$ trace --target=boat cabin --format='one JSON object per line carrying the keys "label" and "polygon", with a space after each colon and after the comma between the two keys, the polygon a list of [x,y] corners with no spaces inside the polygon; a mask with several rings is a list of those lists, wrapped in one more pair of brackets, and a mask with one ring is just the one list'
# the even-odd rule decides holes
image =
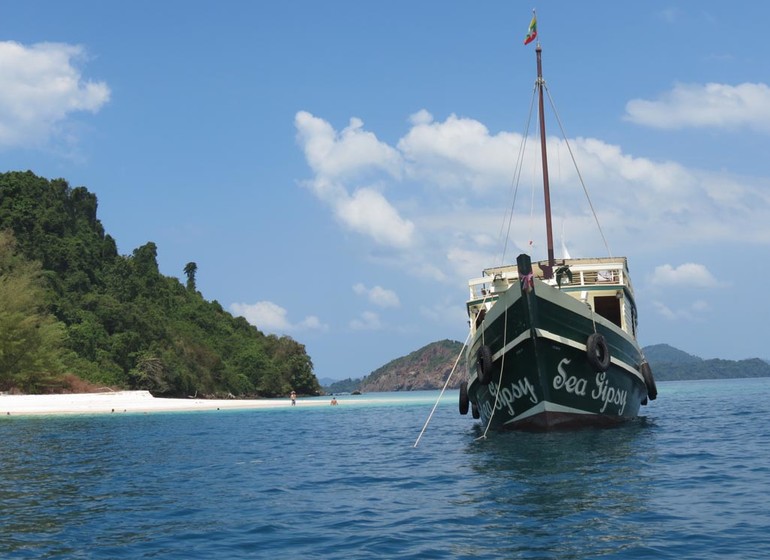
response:
{"label": "boat cabin", "polygon": [[[535,278],[573,297],[589,306],[593,311],[616,325],[636,338],[637,317],[632,285],[625,256],[615,258],[582,258],[557,261],[552,274],[545,274],[544,270],[548,270],[548,261],[532,262],[532,270]],[[494,305],[500,294],[519,283],[519,276],[516,264],[491,268],[483,270],[483,276],[469,281],[470,296],[467,305],[471,329],[474,333],[482,322],[487,311]]]}

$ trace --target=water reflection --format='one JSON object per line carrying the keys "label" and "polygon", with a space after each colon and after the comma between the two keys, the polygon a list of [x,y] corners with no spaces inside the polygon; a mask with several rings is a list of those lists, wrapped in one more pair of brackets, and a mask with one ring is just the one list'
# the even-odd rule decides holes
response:
{"label": "water reflection", "polygon": [[473,502],[484,523],[511,537],[511,552],[522,553],[522,542],[535,553],[550,554],[562,558],[582,558],[593,555],[619,553],[624,550],[641,547],[649,532],[640,522],[650,515],[644,496],[650,491],[651,480],[645,469],[650,463],[652,426],[643,419],[616,428],[544,433],[514,433],[498,434],[468,445],[467,454],[471,467],[478,477],[468,499]]}

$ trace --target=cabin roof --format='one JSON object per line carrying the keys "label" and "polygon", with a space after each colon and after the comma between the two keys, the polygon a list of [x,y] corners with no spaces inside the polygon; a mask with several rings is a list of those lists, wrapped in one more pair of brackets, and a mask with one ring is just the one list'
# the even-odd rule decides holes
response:
{"label": "cabin roof", "polygon": [[[573,269],[577,270],[582,267],[589,268],[605,267],[610,268],[621,266],[627,273],[628,269],[627,257],[620,256],[618,257],[573,258],[567,259],[561,259],[555,261],[554,269],[566,265]],[[487,268],[482,271],[484,276],[493,276],[517,271],[517,264],[511,264]],[[542,266],[548,266],[548,260],[532,261],[533,272],[536,277],[542,277]]]}

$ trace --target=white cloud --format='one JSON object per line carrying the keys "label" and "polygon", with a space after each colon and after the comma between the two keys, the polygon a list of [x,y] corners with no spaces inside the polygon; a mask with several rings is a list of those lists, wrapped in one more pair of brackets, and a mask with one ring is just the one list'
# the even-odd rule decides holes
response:
{"label": "white cloud", "polygon": [[413,241],[416,226],[410,220],[402,218],[395,206],[390,203],[384,195],[371,185],[361,185],[362,178],[382,173],[389,179],[398,179],[401,175],[402,160],[398,151],[377,139],[374,134],[364,131],[362,120],[351,118],[349,126],[338,134],[328,122],[301,110],[295,117],[295,123],[298,133],[297,138],[305,153],[306,159],[316,176],[306,184],[317,197],[332,208],[335,216],[344,226],[356,232],[369,236],[381,245],[398,248],[409,247]]}
{"label": "white cloud", "polygon": [[708,84],[676,84],[672,90],[661,95],[658,99],[653,101],[638,99],[630,100],[626,106],[626,119],[639,124],[664,129],[679,129],[689,127],[701,128],[706,127],[729,129],[748,128],[764,132],[770,132],[770,87],[762,83],[744,83],[736,86],[709,82]]}
{"label": "white cloud", "polygon": [[677,307],[673,308],[660,301],[654,301],[652,302],[656,312],[661,316],[667,320],[672,321],[695,322],[703,319],[703,315],[709,312],[711,308],[709,304],[702,300],[697,300],[687,305],[682,305],[680,302]]}
{"label": "white cloud", "polygon": [[676,267],[667,264],[656,267],[651,279],[651,284],[658,286],[679,286],[695,288],[714,288],[720,285],[717,280],[704,265],[693,263],[686,263]]}
{"label": "white cloud", "polygon": [[499,256],[495,256],[477,246],[471,245],[471,248],[463,248],[455,246],[449,248],[446,255],[447,261],[458,274],[463,277],[468,279],[480,276],[483,269],[499,263]]}
{"label": "white cloud", "polygon": [[288,318],[288,313],[286,309],[270,301],[261,301],[253,304],[235,303],[231,304],[230,309],[235,316],[243,316],[248,322],[264,332],[276,334],[283,334],[294,331],[309,330],[317,330],[324,331],[328,330],[328,326],[324,324],[315,316],[309,316],[295,324],[291,323]]}
{"label": "white cloud", "polygon": [[299,111],[295,117],[295,125],[298,131],[298,138],[304,149],[309,165],[318,175],[328,179],[339,179],[368,173],[374,170],[382,170],[395,177],[400,176],[402,163],[400,154],[386,143],[380,142],[374,134],[363,130],[363,122],[357,118],[351,118],[348,126],[339,133],[326,121],[316,117],[305,111]]}
{"label": "white cloud", "polygon": [[412,125],[429,124],[433,121],[433,115],[425,109],[422,109],[417,112],[409,116],[409,121]]}
{"label": "white cloud", "polygon": [[382,328],[382,324],[377,313],[367,311],[362,313],[360,318],[351,320],[350,327],[354,330],[378,330]]}
{"label": "white cloud", "polygon": [[[453,115],[440,122],[424,109],[410,116],[408,128],[394,148],[368,151],[369,156],[357,159],[344,151],[340,136],[324,120],[303,112],[297,113],[298,136],[314,176],[306,183],[315,196],[326,203],[341,225],[374,243],[367,258],[381,266],[398,268],[425,280],[461,286],[468,278],[478,276],[484,267],[512,262],[518,252],[529,252],[536,258],[544,258],[545,236],[540,217],[542,209],[538,170],[540,158],[533,141],[528,144],[513,221],[508,222],[506,212],[511,205],[512,163],[522,136],[505,132],[494,134],[478,121]],[[610,247],[606,250],[563,139],[554,136],[547,141],[551,162],[552,213],[563,226],[571,256],[634,255],[685,248],[719,247],[750,243],[770,245],[770,189],[765,179],[691,168],[673,161],[658,161],[624,152],[623,148],[594,138],[572,138],[569,143]],[[332,140],[335,161],[347,163],[324,168],[315,162],[312,145],[318,135]],[[696,285],[708,286],[717,284],[704,265],[703,269],[658,271],[657,283],[688,271]],[[384,163],[401,159],[401,173],[395,173]],[[505,231],[511,231],[505,255],[501,255]],[[365,134],[357,120],[348,134]],[[395,154],[400,157],[372,157],[371,153]]]}
{"label": "white cloud", "polygon": [[345,196],[338,199],[335,204],[335,213],[343,222],[356,231],[367,234],[380,244],[395,247],[407,247],[411,244],[414,231],[414,225],[411,221],[401,218],[397,211],[386,199],[382,194],[370,188],[360,188],[354,192],[352,196]]}
{"label": "white cloud", "polygon": [[457,187],[468,186],[480,190],[509,185],[514,171],[515,155],[521,140],[521,135],[504,132],[492,136],[486,126],[475,120],[451,115],[443,122],[434,122],[428,111],[421,111],[410,118],[413,125],[409,132],[398,142],[398,147],[408,164],[408,171],[412,177],[422,180],[428,180],[439,187]]}
{"label": "white cloud", "polygon": [[62,126],[73,112],[84,111],[95,113],[110,100],[110,90],[106,83],[84,80],[75,64],[85,58],[85,50],[80,46],[57,43],[40,43],[28,46],[11,41],[0,42],[0,135],[0,147],[26,147],[44,144],[61,135]]}
{"label": "white cloud", "polygon": [[390,307],[400,307],[400,301],[398,296],[394,291],[383,288],[380,286],[375,286],[370,289],[361,283],[358,283],[353,286],[354,293],[365,296],[370,302],[383,308]]}
{"label": "white cloud", "polygon": [[659,301],[654,301],[653,304],[658,314],[669,320],[674,320],[677,318],[677,314],[667,306]]}

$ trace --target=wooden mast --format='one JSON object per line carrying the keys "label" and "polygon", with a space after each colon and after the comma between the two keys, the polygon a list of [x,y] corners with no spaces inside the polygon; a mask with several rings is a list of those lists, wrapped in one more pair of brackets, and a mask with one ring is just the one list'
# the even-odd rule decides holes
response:
{"label": "wooden mast", "polygon": [[539,111],[541,151],[543,174],[545,210],[547,237],[548,265],[549,270],[543,270],[545,278],[551,278],[555,264],[554,248],[552,226],[550,196],[547,157],[545,120],[544,111],[543,90],[545,83],[542,76],[541,47],[539,41],[536,47],[537,61],[537,80],[536,84],[539,96]]}

